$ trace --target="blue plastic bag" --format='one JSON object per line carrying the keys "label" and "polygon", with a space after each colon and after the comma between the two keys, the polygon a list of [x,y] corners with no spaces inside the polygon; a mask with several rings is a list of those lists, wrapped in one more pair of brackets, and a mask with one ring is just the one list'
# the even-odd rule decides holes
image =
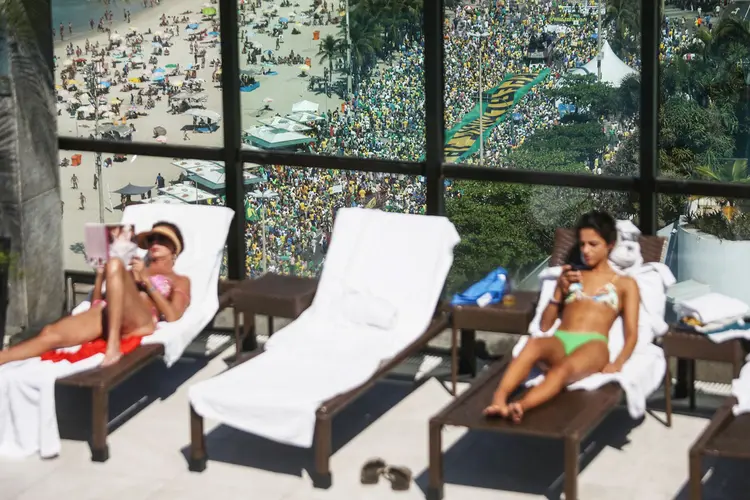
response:
{"label": "blue plastic bag", "polygon": [[482,307],[486,305],[498,303],[502,301],[503,297],[507,291],[508,283],[507,271],[502,267],[498,267],[481,280],[471,286],[462,293],[454,295],[451,305],[479,305]]}

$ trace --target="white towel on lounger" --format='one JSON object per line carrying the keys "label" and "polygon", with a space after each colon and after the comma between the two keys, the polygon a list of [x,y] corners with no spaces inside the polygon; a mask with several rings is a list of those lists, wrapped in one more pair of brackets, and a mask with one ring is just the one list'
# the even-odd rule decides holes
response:
{"label": "white towel on lounger", "polygon": [[[163,343],[165,348],[164,361],[169,367],[180,358],[184,350],[211,320],[218,309],[218,279],[225,240],[234,212],[225,207],[182,205],[138,205],[127,207],[123,215],[123,222],[135,224],[137,232],[147,230],[157,221],[173,222],[180,228],[185,242],[185,251],[177,260],[175,271],[191,279],[191,303],[181,319],[172,323],[160,322],[155,334],[143,339],[143,343]],[[75,363],[42,361],[39,357],[0,366],[0,458],[22,458],[38,452],[44,459],[59,454],[61,445],[57,423],[55,400],[55,380],[96,367],[102,362],[103,355],[99,354]],[[89,302],[84,302],[73,311],[75,315],[89,308]],[[66,349],[66,351],[77,351],[78,347]]]}
{"label": "white towel on lounger", "polygon": [[737,399],[737,403],[733,408],[733,414],[736,416],[746,413],[750,413],[750,363],[746,363],[741,370],[738,378],[732,381],[732,395]]}
{"label": "white towel on lounger", "polygon": [[[638,284],[641,296],[641,304],[639,313],[638,340],[634,353],[624,366],[621,372],[613,374],[594,374],[567,387],[571,390],[595,390],[610,382],[619,383],[625,392],[629,413],[634,418],[642,418],[646,409],[646,398],[660,386],[666,370],[666,362],[662,349],[652,343],[655,336],[663,335],[667,330],[663,317],[665,308],[667,287],[674,283],[674,277],[664,265],[655,263],[643,264],[643,269],[632,269],[629,273]],[[559,320],[547,332],[542,332],[539,327],[541,316],[553,294],[561,268],[555,267],[545,270],[542,274],[542,287],[535,317],[530,325],[529,332],[532,337],[541,336],[551,336],[559,325]],[[609,333],[610,360],[615,360],[623,348],[624,340],[621,318],[617,318]],[[513,349],[513,356],[517,356],[528,341],[528,337],[522,337]],[[529,386],[539,384],[543,379],[543,374],[526,382]]]}
{"label": "white towel on lounger", "polygon": [[[272,440],[301,447],[312,446],[317,409],[324,401],[361,385],[374,374],[382,362],[391,358],[420,337],[430,324],[453,258],[453,249],[460,239],[449,219],[439,217],[385,213],[377,210],[346,208],[338,211],[330,246],[313,303],[300,317],[272,336],[266,344],[264,353],[218,376],[191,386],[189,393],[190,402],[199,415]],[[368,297],[374,298],[373,305],[362,303]]]}

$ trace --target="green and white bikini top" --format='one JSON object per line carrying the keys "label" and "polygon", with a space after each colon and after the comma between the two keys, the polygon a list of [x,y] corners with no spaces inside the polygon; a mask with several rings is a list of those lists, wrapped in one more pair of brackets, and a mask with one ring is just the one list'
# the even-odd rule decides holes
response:
{"label": "green and white bikini top", "polygon": [[583,289],[583,284],[579,282],[573,283],[569,286],[569,290],[564,302],[568,304],[578,300],[591,300],[595,302],[602,303],[612,307],[615,311],[619,311],[619,296],[614,283],[619,276],[615,275],[611,282],[606,284],[598,290],[595,294],[591,295],[586,294]]}

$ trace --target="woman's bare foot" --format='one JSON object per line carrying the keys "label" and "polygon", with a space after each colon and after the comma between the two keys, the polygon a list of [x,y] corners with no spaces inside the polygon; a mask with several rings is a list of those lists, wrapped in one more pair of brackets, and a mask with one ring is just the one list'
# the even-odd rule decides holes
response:
{"label": "woman's bare foot", "polygon": [[106,352],[103,360],[100,366],[105,367],[111,366],[115,364],[121,360],[123,356],[119,351],[114,352]]}
{"label": "woman's bare foot", "polygon": [[483,414],[488,417],[498,417],[507,418],[509,410],[508,411],[507,399],[501,395],[496,394],[493,398],[491,404],[484,409]]}
{"label": "woman's bare foot", "polygon": [[515,423],[517,424],[521,422],[524,414],[524,410],[520,402],[514,402],[507,405],[508,412],[507,416]]}

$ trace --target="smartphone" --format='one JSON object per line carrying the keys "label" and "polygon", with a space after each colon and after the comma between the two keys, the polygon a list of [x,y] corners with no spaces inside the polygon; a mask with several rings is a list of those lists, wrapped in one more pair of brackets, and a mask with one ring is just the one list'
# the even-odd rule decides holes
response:
{"label": "smartphone", "polygon": [[573,263],[571,265],[570,263],[571,269],[571,270],[576,271],[586,271],[592,269],[587,265],[585,264]]}

